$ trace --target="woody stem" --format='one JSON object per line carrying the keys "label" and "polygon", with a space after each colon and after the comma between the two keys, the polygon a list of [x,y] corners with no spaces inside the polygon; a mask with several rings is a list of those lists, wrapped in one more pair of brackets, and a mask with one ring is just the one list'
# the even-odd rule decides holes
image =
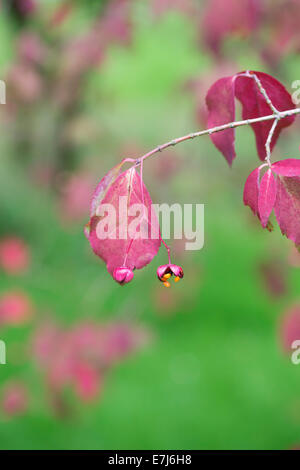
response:
{"label": "woody stem", "polygon": [[275,131],[277,125],[279,121],[279,117],[275,118],[269,133],[268,136],[265,146],[266,150],[266,159],[265,159],[268,165],[271,166],[271,148],[270,148],[273,135]]}

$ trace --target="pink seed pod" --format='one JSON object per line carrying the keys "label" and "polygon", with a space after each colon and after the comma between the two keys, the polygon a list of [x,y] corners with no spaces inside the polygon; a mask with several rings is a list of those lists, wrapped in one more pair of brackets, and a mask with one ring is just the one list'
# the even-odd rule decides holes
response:
{"label": "pink seed pod", "polygon": [[165,265],[158,266],[157,273],[158,278],[166,287],[170,287],[169,278],[174,275],[175,277],[174,281],[177,282],[181,279],[182,279],[184,275],[183,270],[180,266],[173,264],[169,264]]}
{"label": "pink seed pod", "polygon": [[116,268],[113,272],[113,276],[114,280],[118,282],[121,285],[123,285],[130,282],[133,279],[134,275],[133,271],[129,268],[125,266],[124,266]]}

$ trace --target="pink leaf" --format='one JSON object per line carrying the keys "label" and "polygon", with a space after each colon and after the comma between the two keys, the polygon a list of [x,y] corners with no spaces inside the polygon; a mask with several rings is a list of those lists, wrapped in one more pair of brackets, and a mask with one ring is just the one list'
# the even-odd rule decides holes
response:
{"label": "pink leaf", "polygon": [[249,206],[255,215],[259,214],[258,213],[258,206],[259,184],[259,178],[260,170],[261,169],[257,168],[251,172],[247,179],[245,184],[243,198],[244,204]]}
{"label": "pink leaf", "polygon": [[[220,79],[212,85],[207,94],[206,99],[208,110],[208,123],[207,121],[208,128],[212,128],[218,126],[234,121],[235,117],[234,89],[235,83],[235,76],[231,77],[226,77]],[[235,153],[234,142],[235,138],[234,129],[229,129],[227,130],[215,133],[210,136],[213,143],[223,154],[230,166],[236,155]]]}
{"label": "pink leaf", "polygon": [[7,237],[0,240],[0,267],[8,274],[19,274],[25,271],[28,267],[30,263],[30,254],[29,250],[27,246],[22,239],[15,237]]}
{"label": "pink leaf", "polygon": [[[161,244],[159,225],[156,215],[151,209],[152,203],[149,193],[136,170],[132,168],[119,175],[116,179],[108,178],[112,183],[108,185],[103,183],[104,190],[97,188],[92,204],[89,239],[93,250],[106,264],[110,275],[117,268],[125,266],[132,270],[142,268],[150,262],[157,253]],[[102,199],[100,195],[104,195]]]}
{"label": "pink leaf", "polygon": [[277,188],[276,181],[270,168],[263,176],[261,180],[260,185],[258,201],[258,210],[261,223],[264,228],[267,226],[268,220],[274,206],[276,198],[276,190]]}
{"label": "pink leaf", "polygon": [[280,330],[279,330],[281,342],[284,350],[291,355],[292,349],[292,345],[295,340],[299,340],[300,336],[300,304],[296,302],[296,304],[289,308],[280,319]]}
{"label": "pink leaf", "polygon": [[17,382],[11,381],[7,382],[2,393],[1,407],[5,415],[9,416],[13,416],[18,415],[25,413],[28,407],[28,391],[26,387],[23,382]]}
{"label": "pink leaf", "polygon": [[115,180],[120,173],[121,168],[123,164],[123,161],[114,167],[102,178],[97,186],[92,199],[90,214],[91,217],[95,215],[96,214],[96,210],[99,204],[104,197],[110,186]]}
{"label": "pink leaf", "polygon": [[277,195],[274,208],[276,217],[282,233],[298,245],[300,244],[300,177],[292,177],[278,176],[277,181]]}
{"label": "pink leaf", "polygon": [[[125,161],[121,161],[121,162],[110,170],[108,172],[100,181],[97,186],[94,192],[92,199],[90,210],[90,217],[95,216],[97,208],[101,201],[104,197],[111,184],[113,183],[120,173],[120,170],[124,162]],[[90,221],[84,226],[84,232],[85,236],[89,239],[90,231]]]}
{"label": "pink leaf", "polygon": [[[243,119],[250,119],[272,114],[274,114],[259,89],[253,78],[244,76],[236,76],[235,95],[242,103],[243,111]],[[295,108],[291,96],[282,84],[270,75],[260,72],[252,72],[258,77],[272,102],[278,111],[283,111]],[[251,126],[255,134],[258,154],[260,159],[264,160],[266,156],[265,144],[273,122],[273,120],[251,124]],[[272,150],[283,128],[287,127],[293,123],[295,116],[291,116],[280,120],[275,130],[271,144],[271,150]]]}
{"label": "pink leaf", "polygon": [[22,325],[27,323],[33,315],[34,309],[30,297],[21,291],[15,290],[13,291],[8,291],[3,293],[0,298],[0,325]]}
{"label": "pink leaf", "polygon": [[95,368],[91,366],[88,362],[80,361],[75,362],[73,369],[73,379],[75,384],[75,388],[78,396],[84,401],[90,401],[96,398],[99,392],[100,382],[100,378],[99,374]]}
{"label": "pink leaf", "polygon": [[276,174],[288,177],[299,176],[300,176],[300,160],[298,159],[288,159],[280,161],[279,161],[272,164],[272,169]]}

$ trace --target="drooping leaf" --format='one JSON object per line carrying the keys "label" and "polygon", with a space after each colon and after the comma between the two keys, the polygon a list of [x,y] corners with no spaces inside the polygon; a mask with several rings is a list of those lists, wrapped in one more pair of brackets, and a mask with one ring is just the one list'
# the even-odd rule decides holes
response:
{"label": "drooping leaf", "polygon": [[[119,174],[124,161],[121,161],[120,163],[108,171],[108,173],[101,179],[96,188],[93,194],[90,210],[90,218],[92,218],[96,213],[97,208],[104,197],[111,184],[113,183]],[[89,239],[90,231],[90,221],[84,226],[84,232],[85,236]]]}
{"label": "drooping leaf", "polygon": [[[208,128],[211,128],[235,121],[235,109],[234,96],[235,76],[231,77],[221,78],[212,85],[207,94],[206,99],[208,110],[208,117],[207,124]],[[211,134],[211,140],[222,153],[230,165],[236,156],[234,144],[235,136],[234,129],[228,129],[223,131]]]}
{"label": "drooping leaf", "polygon": [[258,215],[258,208],[259,186],[259,180],[260,170],[261,169],[257,168],[251,172],[246,181],[244,188],[243,200],[245,205],[249,206],[255,215]]}
{"label": "drooping leaf", "polygon": [[204,36],[204,41],[211,51],[217,55],[221,54],[221,46],[227,36],[232,35],[239,35],[243,37],[250,35],[252,31],[258,27],[262,12],[260,0],[209,0],[206,4],[204,13],[201,17],[201,32]]}
{"label": "drooping leaf", "polygon": [[277,221],[283,234],[293,241],[296,245],[300,245],[300,177],[289,177],[278,175],[277,180],[277,195],[274,208]]}
{"label": "drooping leaf", "polygon": [[[208,92],[206,99],[208,110],[208,127],[210,128],[234,121],[235,115],[235,109],[234,96],[241,102],[243,119],[245,120],[257,118],[272,114],[273,112],[258,86],[254,78],[250,76],[246,76],[244,71],[231,77],[225,77],[220,79],[212,85]],[[260,72],[249,72],[257,76],[271,101],[278,111],[283,111],[295,108],[292,97],[281,83],[270,75]],[[218,149],[223,153],[230,165],[235,157],[234,138],[234,129],[228,129],[217,133],[212,133],[210,137]],[[265,161],[266,155],[266,142],[274,120],[269,120],[250,124],[255,134],[258,154],[260,159]],[[272,137],[270,148],[273,149],[282,130],[293,123],[295,116],[287,116],[279,121]]]}
{"label": "drooping leaf", "polygon": [[272,164],[272,169],[276,174],[288,177],[299,176],[300,176],[300,160],[298,159],[288,159],[280,161],[279,161]]}
{"label": "drooping leaf", "polygon": [[[268,115],[273,114],[273,112],[260,91],[254,79],[250,77],[237,75],[235,86],[235,96],[239,99],[242,104],[243,109],[242,114],[244,119],[251,119]],[[283,111],[296,108],[293,102],[291,96],[282,84],[277,80],[268,74],[260,72],[250,72],[255,74],[259,79],[263,87],[266,91],[271,101],[278,111]],[[263,161],[266,157],[266,151],[265,146],[273,121],[271,120],[252,124],[251,126],[255,134],[257,149],[259,157]],[[270,146],[272,150],[282,130],[293,123],[295,116],[291,116],[283,118],[279,121],[275,130]]]}
{"label": "drooping leaf", "polygon": [[[103,198],[99,198],[101,191],[96,194],[93,203],[92,215],[90,221],[90,229],[89,240],[93,250],[106,264],[110,275],[118,267],[125,266],[132,270],[142,268],[149,263],[157,253],[161,244],[159,225],[156,215],[151,209],[152,203],[149,193],[136,170],[132,168],[120,174],[110,185],[104,185]],[[135,205],[143,205],[144,209],[140,206]]]}
{"label": "drooping leaf", "polygon": [[260,183],[259,193],[258,200],[258,208],[259,216],[261,223],[264,228],[266,227],[271,213],[275,203],[276,197],[276,191],[277,187],[276,182],[271,169],[268,170],[263,176]]}

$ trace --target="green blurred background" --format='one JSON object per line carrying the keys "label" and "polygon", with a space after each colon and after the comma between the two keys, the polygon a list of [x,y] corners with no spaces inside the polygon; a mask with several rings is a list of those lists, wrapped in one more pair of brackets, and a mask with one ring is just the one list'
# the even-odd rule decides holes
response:
{"label": "green blurred background", "polygon": [[[83,226],[88,221],[90,197],[97,181],[124,156],[135,157],[168,140],[205,127],[205,93],[217,78],[246,69],[260,70],[274,75],[291,91],[292,82],[300,78],[299,56],[296,46],[284,52],[276,62],[264,52],[275,42],[271,11],[265,11],[257,29],[224,33],[219,51],[212,51],[201,36],[206,2],[164,2],[139,1],[119,2],[130,6],[115,14],[110,1],[40,1],[32,9],[20,8],[17,2],[2,2],[0,21],[0,77],[7,83],[7,102],[1,108],[0,234],[2,238],[17,237],[26,245],[30,258],[21,274],[0,270],[0,298],[10,292],[22,292],[32,304],[30,318],[13,324],[1,322],[0,336],[7,346],[7,365],[0,365],[0,391],[4,403],[7,384],[21,384],[26,390],[23,406],[2,406],[0,428],[0,448],[5,449],[279,449],[296,447],[300,442],[300,367],[291,363],[290,352],[284,352],[281,323],[286,310],[297,303],[300,283],[299,261],[290,241],[283,237],[276,225],[273,233],[263,231],[241,199],[246,176],[259,164],[253,134],[250,128],[240,128],[236,134],[238,156],[231,169],[206,136],[155,156],[144,164],[144,179],[154,203],[205,203],[205,245],[201,251],[185,251],[179,242],[170,240],[174,262],[183,266],[185,278],[167,290],[156,279],[156,267],[167,262],[165,250],[161,249],[150,265],[135,274],[134,281],[122,288],[112,280],[101,260],[95,257],[83,233]],[[58,414],[50,398],[45,372],[38,364],[30,343],[40,325],[49,318],[66,331],[87,321],[96,325],[121,323],[138,326],[146,333],[147,341],[106,371],[101,390],[92,400],[82,400],[72,389],[63,392],[63,399],[71,410],[66,416]],[[299,123],[295,123],[282,137],[273,153],[274,160],[299,156]],[[191,3],[198,10],[196,15],[189,11]]]}

